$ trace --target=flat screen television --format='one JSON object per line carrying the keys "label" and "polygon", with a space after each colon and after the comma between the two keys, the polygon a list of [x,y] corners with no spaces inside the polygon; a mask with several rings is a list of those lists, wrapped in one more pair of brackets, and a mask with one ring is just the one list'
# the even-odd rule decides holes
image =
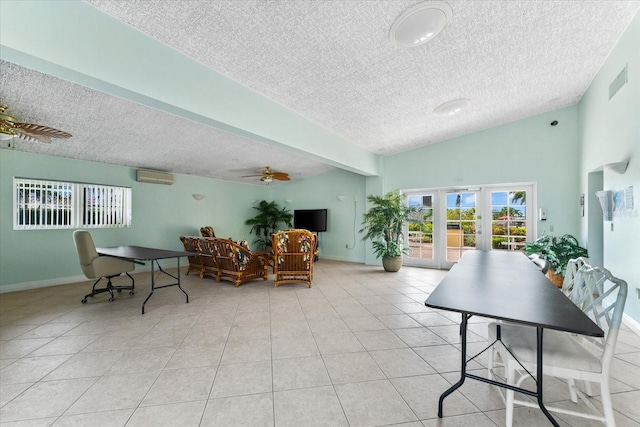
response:
{"label": "flat screen television", "polygon": [[294,228],[299,229],[305,229],[314,232],[325,232],[327,229],[327,209],[311,209],[309,210],[294,210]]}

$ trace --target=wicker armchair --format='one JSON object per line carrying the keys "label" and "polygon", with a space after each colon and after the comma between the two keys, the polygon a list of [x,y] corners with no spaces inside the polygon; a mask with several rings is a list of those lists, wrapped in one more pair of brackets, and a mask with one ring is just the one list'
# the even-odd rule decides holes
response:
{"label": "wicker armchair", "polygon": [[216,279],[219,283],[222,279],[233,282],[237,288],[241,284],[254,279],[261,278],[267,281],[268,271],[268,264],[269,256],[264,252],[251,252],[239,244],[228,239],[209,238],[200,240],[207,244],[215,260],[217,267],[217,274]]}
{"label": "wicker armchair", "polygon": [[216,260],[216,253],[213,249],[213,242],[216,238],[208,238],[204,237],[199,239],[199,247],[201,255],[201,259],[203,267],[202,277],[207,276],[218,278],[218,266]]}
{"label": "wicker armchair", "polygon": [[180,239],[183,244],[185,252],[199,253],[196,255],[188,256],[189,265],[186,274],[187,276],[191,272],[195,272],[199,274],[201,279],[204,274],[203,257],[199,254],[201,253],[199,241],[199,237],[193,236],[181,236]]}
{"label": "wicker armchair", "polygon": [[287,283],[306,283],[308,287],[311,287],[313,276],[313,265],[316,252],[317,242],[317,236],[309,231],[298,229],[277,232],[272,235],[272,246],[274,253],[273,265],[275,277],[274,281],[276,289],[280,284]]}
{"label": "wicker armchair", "polygon": [[204,237],[214,238],[216,237],[215,234],[213,227],[210,226],[200,227],[200,232],[203,238]]}

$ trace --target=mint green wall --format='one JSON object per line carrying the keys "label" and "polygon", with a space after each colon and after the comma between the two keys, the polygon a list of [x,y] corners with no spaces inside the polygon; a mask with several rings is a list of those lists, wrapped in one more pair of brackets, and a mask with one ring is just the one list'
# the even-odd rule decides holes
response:
{"label": "mint green wall", "polygon": [[[580,156],[580,191],[585,193],[587,198],[594,198],[595,194],[587,194],[589,173],[603,170],[603,189],[608,190],[620,190],[633,185],[635,207],[634,212],[628,216],[615,217],[612,231],[610,222],[605,222],[603,233],[603,252],[604,266],[617,276],[626,280],[629,286],[629,294],[625,312],[636,321],[640,323],[640,301],[636,295],[636,289],[640,287],[640,269],[637,264],[640,258],[640,80],[640,11],[634,19],[610,55],[578,105],[579,136],[581,149]],[[628,69],[628,83],[609,101],[609,86],[626,65]],[[630,160],[627,170],[624,174],[618,174],[607,169],[604,165],[621,161],[625,159]],[[588,237],[586,232],[589,218],[585,217],[581,224],[582,234]]]}
{"label": "mint green wall", "polygon": [[[385,158],[384,167],[384,188],[388,190],[396,188],[403,189],[472,186],[505,183],[536,182],[537,186],[537,206],[547,208],[549,220],[537,223],[538,234],[549,233],[550,226],[554,227],[553,234],[569,233],[577,236],[579,231],[578,200],[578,158],[577,117],[576,106],[562,109],[431,145]],[[554,119],[559,122],[557,126],[549,126]]]}
{"label": "mint green wall", "polygon": [[[324,258],[343,261],[362,262],[365,250],[365,243],[361,241],[361,235],[357,232],[361,228],[362,216],[364,212],[364,177],[347,171],[337,170],[329,172],[298,182],[294,181],[281,186],[273,187],[273,198],[280,206],[285,206],[293,212],[296,209],[328,209],[328,231],[320,234],[320,259]],[[336,198],[340,195],[346,196],[343,202]]]}
{"label": "mint green wall", "polygon": [[[217,234],[224,237],[249,238],[248,229],[238,218],[245,219],[254,215],[251,208],[253,201],[269,197],[270,190],[263,187],[176,174],[175,183],[170,186],[135,182],[135,169],[118,166],[24,153],[0,149],[0,286],[37,282],[33,286],[56,284],[81,274],[72,238],[72,230],[40,230],[14,231],[12,221],[12,184],[14,176],[29,178],[84,182],[132,187],[133,205],[132,226],[128,228],[94,229],[92,233],[97,246],[129,244],[175,249],[182,248],[179,236],[185,234],[199,234],[199,226],[213,225]],[[198,202],[192,197],[193,193],[205,194],[205,198]]]}

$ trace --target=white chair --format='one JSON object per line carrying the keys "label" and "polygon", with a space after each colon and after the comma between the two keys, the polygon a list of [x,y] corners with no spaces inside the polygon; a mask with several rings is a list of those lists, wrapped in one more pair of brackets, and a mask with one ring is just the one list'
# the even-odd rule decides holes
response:
{"label": "white chair", "polygon": [[[552,330],[545,331],[543,353],[543,375],[564,379],[568,381],[572,402],[577,403],[578,396],[591,409],[592,413],[579,412],[562,408],[547,406],[550,411],[601,421],[610,427],[615,425],[609,385],[610,368],[619,331],[627,294],[627,286],[626,282],[611,275],[608,270],[586,265],[576,271],[575,277],[581,285],[583,299],[577,301],[587,315],[605,331],[605,338],[598,338],[575,335]],[[494,377],[494,370],[499,366],[504,366],[507,384],[518,386],[536,369],[536,332],[535,328],[512,324],[501,325],[501,345],[496,343],[497,355],[490,357],[489,376]],[[575,385],[576,380],[599,383],[604,416]],[[537,402],[519,400],[515,400],[513,390],[506,390],[506,427],[512,426],[514,404],[532,407],[538,407]],[[496,322],[489,326],[489,339],[496,339]],[[496,357],[502,361],[501,365],[497,362]],[[585,390],[590,395],[590,387]]]}
{"label": "white chair", "polygon": [[[571,259],[568,261],[564,276],[563,284],[561,289],[564,294],[575,302],[573,293],[574,289],[580,289],[582,286],[582,284],[575,285],[576,277],[577,273],[579,269],[586,265],[592,267],[584,257],[580,257],[575,259]],[[577,279],[581,280],[580,278]]]}
{"label": "white chair", "polygon": [[[92,297],[98,294],[108,292],[110,295],[109,301],[113,301],[114,297],[113,290],[120,292],[123,290],[129,290],[129,294],[133,296],[134,290],[134,278],[128,273],[135,270],[135,263],[107,256],[100,256],[97,252],[92,238],[89,232],[85,230],[76,230],[73,234],[75,246],[84,275],[89,279],[97,279],[94,283],[90,294],[85,295],[81,302],[86,303],[88,297]],[[111,279],[120,275],[124,273],[130,278],[132,282],[131,286],[116,286],[112,285]],[[105,288],[95,288],[102,278],[106,278],[108,282]]]}

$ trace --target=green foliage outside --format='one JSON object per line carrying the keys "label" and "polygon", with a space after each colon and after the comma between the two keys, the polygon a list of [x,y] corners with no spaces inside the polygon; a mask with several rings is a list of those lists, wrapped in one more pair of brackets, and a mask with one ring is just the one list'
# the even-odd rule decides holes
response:
{"label": "green foliage outside", "polygon": [[513,219],[522,218],[524,217],[523,213],[518,209],[517,209],[510,207],[504,206],[500,211],[496,212],[492,212],[493,221],[494,220],[500,220],[500,219],[505,217],[509,217]]}
{"label": "green foliage outside", "polygon": [[471,220],[475,221],[476,215],[476,209],[474,208],[465,209],[457,208],[447,209],[447,221],[456,221],[460,220],[467,221]]}
{"label": "green foliage outside", "polygon": [[411,223],[407,226],[409,231],[417,232],[421,232],[421,243],[433,243],[433,224],[430,220],[429,222],[415,223]]}

